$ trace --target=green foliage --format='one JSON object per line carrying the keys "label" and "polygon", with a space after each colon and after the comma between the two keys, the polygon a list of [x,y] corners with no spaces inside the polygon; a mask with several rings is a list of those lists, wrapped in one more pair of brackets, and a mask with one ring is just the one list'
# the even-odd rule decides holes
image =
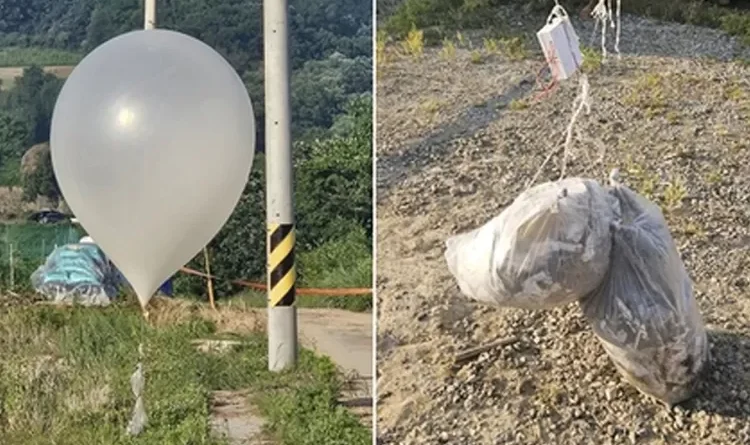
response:
{"label": "green foliage", "polygon": [[402,48],[405,53],[416,59],[422,56],[424,49],[424,31],[417,29],[414,24],[401,43]]}
{"label": "green foliage", "polygon": [[0,109],[5,117],[0,119],[0,135],[9,138],[0,140],[0,146],[13,147],[25,133],[26,138],[20,142],[27,146],[48,141],[52,114],[53,109],[63,82],[52,74],[44,72],[40,67],[33,65],[23,70],[23,75],[17,78],[13,89],[0,95]]}
{"label": "green foliage", "polygon": [[[329,241],[314,250],[300,254],[299,262],[301,267],[301,285],[310,287],[329,288],[372,288],[372,240],[370,234],[359,226],[341,237]],[[353,310],[367,310],[372,308],[372,295],[365,296],[349,296],[324,298],[316,296],[317,304],[329,307],[337,307]]]}
{"label": "green foliage", "polygon": [[602,67],[603,57],[601,53],[595,49],[586,47],[582,47],[583,64],[582,67],[584,71],[588,73],[592,73],[598,71]]}
{"label": "green foliage", "polygon": [[503,2],[499,0],[405,0],[385,23],[385,29],[391,34],[398,38],[405,38],[413,28],[424,29],[433,27],[445,30],[454,30],[464,28],[490,26],[496,26],[495,19],[492,14],[486,14],[489,9]]}
{"label": "green foliage", "polygon": [[[372,13],[371,3],[363,0],[292,0],[290,11],[291,62],[293,85],[293,134],[297,139],[323,136],[351,98],[371,90],[372,61],[371,34]],[[114,36],[143,27],[142,3],[130,0],[57,0],[6,1],[0,3],[0,46],[9,47],[0,51],[0,64],[27,65],[31,63],[50,64],[74,63],[87,52]],[[201,39],[221,53],[235,68],[244,80],[254,104],[259,152],[264,150],[264,114],[262,16],[261,3],[253,0],[165,0],[157,3],[159,27],[176,30]],[[0,93],[0,162],[5,147],[21,152],[31,145],[48,140],[49,117],[62,81],[53,81],[38,68],[30,68],[9,93]],[[9,122],[4,114],[9,114],[21,125],[28,127],[29,134],[26,138],[3,137]]]}
{"label": "green foliage", "polygon": [[370,98],[365,97],[354,100],[349,107],[349,113],[356,122],[353,132],[345,137],[336,137],[312,143],[308,157],[297,162],[296,198],[298,212],[299,244],[302,249],[313,248],[335,238],[341,237],[357,226],[364,227],[369,234],[372,230],[372,106]]}
{"label": "green foliage", "polygon": [[21,167],[20,158],[12,158],[4,160],[0,157],[0,185],[5,186],[20,186],[22,182]]}
{"label": "green foliage", "polygon": [[346,111],[346,105],[352,98],[362,93],[362,85],[371,85],[372,67],[371,58],[363,57],[352,59],[347,58],[339,52],[323,60],[315,60],[307,62],[293,74],[291,81],[292,95],[292,119],[306,129],[318,128],[327,129],[332,125],[336,116]]}
{"label": "green foliage", "polygon": [[266,395],[262,400],[263,412],[274,420],[270,424],[270,428],[274,431],[280,431],[283,443],[288,444],[300,445],[341,444],[363,445],[372,443],[371,433],[361,426],[357,420],[344,407],[334,403],[337,394],[331,386],[326,384],[317,384],[295,389],[291,391],[272,398]]}
{"label": "green foliage", "polygon": [[[266,223],[264,166],[265,160],[263,156],[256,156],[254,167],[246,187],[234,212],[215,239],[210,243],[209,250],[212,262],[212,272],[219,276],[228,279],[248,278],[264,280],[266,265]],[[221,294],[228,294],[237,289],[225,282],[217,283],[217,291]],[[202,255],[198,255],[194,261],[203,264]]]}
{"label": "green foliage", "polygon": [[[119,304],[95,312],[84,308],[59,309],[48,307],[12,307],[0,314],[2,332],[0,362],[0,443],[15,444],[165,444],[221,445],[225,441],[211,436],[208,418],[211,390],[248,389],[260,409],[267,418],[280,445],[298,445],[312,442],[296,440],[303,436],[313,437],[318,445],[348,444],[357,445],[369,443],[369,433],[343,408],[334,404],[340,383],[335,367],[329,359],[318,357],[308,350],[301,350],[296,370],[278,374],[267,370],[267,339],[257,334],[233,336],[243,345],[220,355],[200,353],[191,343],[195,339],[218,339],[214,324],[195,315],[179,323],[160,327],[145,324],[136,304]],[[123,433],[134,405],[129,379],[138,358],[138,345],[142,342],[145,347],[144,365],[148,376],[144,395],[150,423],[142,436],[134,440]],[[286,416],[294,412],[294,423]]]}
{"label": "green foliage", "polygon": [[[317,247],[353,236],[364,232],[370,240],[372,228],[372,122],[372,105],[369,97],[372,87],[372,3],[364,0],[290,0],[291,77],[296,184],[299,258],[315,259],[305,255]],[[176,30],[198,38],[219,51],[240,74],[253,101],[259,154],[240,202],[226,225],[209,246],[213,274],[226,279],[244,278],[263,281],[265,274],[265,245],[264,114],[262,3],[252,0],[165,0],[157,2],[159,27]],[[12,48],[0,53],[0,61],[26,63],[61,63],[65,57],[70,64],[103,42],[119,34],[142,27],[142,2],[127,0],[32,0],[24,1],[0,1],[0,44]],[[33,144],[49,141],[50,116],[63,81],[35,66],[26,68],[10,90],[0,92],[0,186],[23,183],[27,199],[41,194],[55,199],[59,194],[49,159],[44,158],[35,174],[23,179],[17,174],[20,156]],[[202,278],[177,275],[177,292],[203,294],[206,286]],[[221,297],[239,290],[219,279],[216,290]],[[202,252],[187,266],[204,271]],[[356,277],[366,268],[364,259],[351,264]],[[357,255],[363,254],[364,244],[355,245]],[[300,264],[301,280],[305,280],[305,265]],[[316,271],[320,280],[333,280]]]}
{"label": "green foliage", "polygon": [[[521,8],[524,12],[534,14],[547,14],[554,3],[548,0],[530,0],[523,2],[512,0],[404,0],[384,22],[386,30],[395,37],[402,38],[407,35],[412,26],[422,29],[431,29],[445,37],[448,31],[454,31],[460,29],[481,29],[502,34],[506,33],[511,25],[502,20],[498,20],[494,10],[499,5],[510,5]],[[652,0],[633,0],[622,3],[623,12],[651,17],[656,19],[686,23],[723,29],[731,34],[739,36],[744,43],[750,44],[750,26],[748,26],[748,14],[744,9],[719,6],[710,1],[700,0],[677,0],[656,2]],[[574,14],[590,4],[590,0],[570,0],[564,4],[569,13]]]}
{"label": "green foliage", "polygon": [[[295,190],[297,211],[297,248],[301,282],[319,287],[329,285],[335,287],[370,287],[372,222],[372,100],[368,95],[352,100],[348,106],[348,113],[337,122],[339,134],[328,139],[295,145],[297,153]],[[266,244],[264,155],[257,155],[247,186],[232,216],[209,246],[213,274],[224,279],[251,279],[263,282],[266,271]],[[205,294],[205,282],[199,278],[180,276],[176,284],[177,293]],[[240,289],[223,281],[215,283],[218,295],[228,295]],[[188,266],[198,270],[204,270],[202,253],[196,256]],[[331,263],[331,249],[340,253],[346,251],[349,256],[336,263]],[[325,275],[323,263],[330,266],[330,275]],[[323,260],[320,252],[329,259]]]}
{"label": "green foliage", "polygon": [[[0,289],[20,292],[31,291],[30,276],[43,262],[56,246],[78,241],[82,235],[78,228],[67,223],[51,224],[46,225],[30,222],[14,223],[0,224]],[[11,272],[10,261],[11,249],[13,257],[13,285],[11,288]]]}
{"label": "green foliage", "polygon": [[[35,125],[29,122],[18,115],[5,110],[0,110],[0,162],[3,166],[7,163],[12,163],[20,167],[20,158],[25,150],[30,139],[31,130]],[[19,161],[14,163],[14,160]]]}
{"label": "green foliage", "polygon": [[42,154],[38,164],[34,170],[29,174],[23,177],[22,182],[24,193],[24,199],[28,201],[33,201],[38,196],[42,196],[50,198],[55,202],[60,198],[61,194],[53,169],[50,151],[46,150]]}
{"label": "green foliage", "polygon": [[750,45],[750,15],[746,14],[734,13],[725,15],[721,19],[721,28],[731,35],[737,36],[745,45]]}

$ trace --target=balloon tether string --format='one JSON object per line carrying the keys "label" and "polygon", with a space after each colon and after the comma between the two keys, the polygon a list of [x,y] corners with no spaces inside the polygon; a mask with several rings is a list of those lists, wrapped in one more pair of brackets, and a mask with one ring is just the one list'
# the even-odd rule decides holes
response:
{"label": "balloon tether string", "polygon": [[[565,134],[566,135],[562,149],[563,151],[559,180],[564,179],[566,174],[567,162],[573,137],[573,131],[581,112],[590,113],[591,100],[590,99],[590,85],[586,74],[579,71],[579,84],[578,93],[573,102],[571,118],[567,126]],[[555,154],[559,152],[560,147],[555,145],[551,151],[542,163],[534,175],[527,183],[525,189],[528,190],[536,181],[547,164]],[[566,16],[567,14],[560,4],[558,0],[555,0],[555,5],[547,20],[548,23],[561,10]],[[556,74],[553,70],[553,81],[556,81]],[[568,35],[568,45],[572,44]],[[619,39],[616,46],[619,46]],[[601,4],[605,0],[600,0]],[[619,17],[619,7],[618,9],[618,19]],[[580,70],[580,66],[576,67]],[[620,0],[618,0],[618,7]]]}
{"label": "balloon tether string", "polygon": [[132,436],[136,436],[140,434],[146,426],[147,420],[144,404],[145,374],[143,363],[145,361],[144,342],[146,331],[146,325],[149,321],[149,315],[145,307],[142,307],[143,315],[143,319],[141,323],[139,344],[138,347],[138,360],[135,371],[130,378],[131,388],[135,397],[135,401],[132,418],[127,428],[127,433]]}

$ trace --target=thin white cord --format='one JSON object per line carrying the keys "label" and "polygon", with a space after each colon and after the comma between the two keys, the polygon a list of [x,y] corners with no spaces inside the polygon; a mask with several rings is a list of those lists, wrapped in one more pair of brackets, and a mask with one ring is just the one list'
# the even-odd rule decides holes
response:
{"label": "thin white cord", "polygon": [[[575,124],[581,112],[585,111],[587,115],[590,111],[590,85],[587,76],[581,72],[580,77],[579,92],[573,103],[573,113],[566,130],[566,136],[563,147],[563,154],[560,179],[564,179],[566,172],[566,167],[568,155],[573,137],[573,132]],[[559,146],[554,146],[535,173],[525,186],[526,191],[535,184],[542,171],[555,154],[559,152]]]}
{"label": "thin white cord", "polygon": [[[588,114],[590,111],[590,85],[586,74],[580,72],[579,92],[573,102],[573,113],[566,129],[566,136],[563,147],[563,153],[560,179],[564,179],[566,172],[566,166],[573,137],[574,128],[580,114],[584,111]],[[526,185],[526,190],[532,186],[554,154],[558,152],[560,146],[555,146],[551,151],[532,178]],[[548,24],[555,16],[562,17],[567,17],[567,12],[559,4],[558,0],[555,0],[555,5],[547,20]],[[600,14],[602,11],[600,7],[604,5],[605,0],[601,0],[597,7]],[[606,19],[603,22],[603,28],[606,28]],[[604,6],[604,12],[606,15],[606,6]],[[568,43],[570,44],[570,36],[568,36]]]}
{"label": "thin white cord", "polygon": [[621,55],[619,46],[620,42],[621,30],[621,0],[617,0],[617,7],[616,14],[617,20],[616,31],[615,50],[618,56],[618,60],[621,59]]}
{"label": "thin white cord", "polygon": [[573,136],[573,132],[574,126],[581,112],[585,110],[587,114],[590,112],[590,85],[587,76],[582,73],[580,77],[580,82],[579,93],[573,104],[573,114],[566,130],[566,137],[563,149],[563,156],[561,168],[561,174],[560,179],[565,178],[567,160]]}
{"label": "thin white cord", "polygon": [[608,54],[606,46],[606,41],[607,27],[608,21],[611,28],[615,29],[615,44],[614,49],[620,59],[621,57],[620,48],[619,48],[621,33],[621,0],[616,0],[616,9],[613,15],[613,0],[600,0],[592,11],[591,16],[599,23],[600,21],[602,26],[601,33],[601,46],[603,59],[606,60]]}
{"label": "thin white cord", "polygon": [[602,27],[601,32],[601,44],[602,56],[605,60],[607,56],[606,41],[606,33],[607,29],[608,13],[606,5],[606,0],[600,0],[596,6],[592,11],[591,15],[596,21],[601,23]]}

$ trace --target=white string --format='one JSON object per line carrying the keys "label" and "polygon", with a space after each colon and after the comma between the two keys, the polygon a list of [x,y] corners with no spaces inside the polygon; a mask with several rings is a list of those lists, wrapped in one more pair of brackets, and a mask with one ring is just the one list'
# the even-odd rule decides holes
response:
{"label": "white string", "polygon": [[138,345],[139,361],[136,366],[136,370],[131,376],[130,381],[131,385],[131,389],[135,398],[135,402],[131,419],[126,429],[127,434],[131,436],[138,436],[143,432],[146,426],[148,419],[145,409],[144,398],[145,376],[145,372],[143,368],[144,355],[143,342]]}
{"label": "white string", "polygon": [[[613,0],[599,0],[596,6],[591,13],[592,17],[597,21],[597,25],[600,21],[602,26],[601,33],[601,42],[602,56],[606,61],[607,55],[606,43],[607,23],[611,28],[615,29],[615,45],[614,49],[620,59],[621,55],[619,46],[621,33],[621,0],[616,0],[616,10],[613,15]],[[614,18],[616,15],[616,22]]]}
{"label": "white string", "polygon": [[[573,102],[573,113],[566,129],[566,136],[563,147],[563,153],[560,179],[564,179],[566,172],[566,166],[573,137],[574,128],[580,114],[584,111],[590,114],[590,85],[586,74],[580,72],[579,92]],[[559,146],[555,146],[542,163],[535,174],[526,185],[526,189],[530,188],[535,182],[548,162],[549,162],[553,155],[559,151]],[[566,11],[559,5],[558,0],[555,0],[556,6],[554,7],[547,20],[548,24],[555,15],[560,16],[560,13],[567,15]],[[605,0],[601,0],[597,8],[603,4]],[[570,45],[570,36],[567,36]],[[606,20],[602,23],[606,26]]]}
{"label": "white string", "polygon": [[[564,179],[566,172],[566,167],[568,155],[573,137],[573,131],[578,118],[581,112],[585,111],[586,114],[590,113],[590,107],[591,103],[590,96],[590,85],[587,76],[581,72],[580,77],[579,92],[573,103],[573,113],[566,130],[566,137],[563,146],[563,155],[560,179]],[[541,174],[545,167],[555,154],[559,152],[560,146],[556,145],[552,149],[529,181],[525,184],[525,190],[527,190],[536,183],[536,181]]]}
{"label": "white string", "polygon": [[617,0],[616,4],[617,6],[616,14],[617,20],[616,31],[615,50],[618,56],[618,60],[621,59],[621,55],[619,46],[620,42],[621,30],[621,0]]}
{"label": "white string", "polygon": [[601,32],[601,44],[602,56],[605,60],[607,56],[606,41],[606,36],[608,13],[606,6],[606,0],[599,0],[596,6],[592,11],[591,15],[596,21],[601,23],[602,27]]}
{"label": "white string", "polygon": [[554,6],[547,19],[547,23],[550,24],[555,17],[563,18],[567,17],[567,12],[560,4],[556,2],[556,6]]}
{"label": "white string", "polygon": [[566,133],[566,137],[563,149],[563,156],[561,168],[561,174],[560,179],[565,178],[567,160],[573,136],[573,130],[576,122],[581,112],[585,110],[586,114],[590,113],[590,85],[587,77],[583,72],[580,76],[579,92],[573,104],[573,113],[570,121],[567,127]]}

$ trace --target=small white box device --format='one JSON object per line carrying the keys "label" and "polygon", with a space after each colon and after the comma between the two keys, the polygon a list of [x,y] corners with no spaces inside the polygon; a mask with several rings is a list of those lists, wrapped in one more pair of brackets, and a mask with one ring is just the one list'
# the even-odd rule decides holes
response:
{"label": "small white box device", "polygon": [[564,80],[570,78],[582,64],[583,58],[580,49],[579,39],[564,9],[554,10],[547,23],[542,29],[538,31],[537,36],[553,75],[558,80]]}

